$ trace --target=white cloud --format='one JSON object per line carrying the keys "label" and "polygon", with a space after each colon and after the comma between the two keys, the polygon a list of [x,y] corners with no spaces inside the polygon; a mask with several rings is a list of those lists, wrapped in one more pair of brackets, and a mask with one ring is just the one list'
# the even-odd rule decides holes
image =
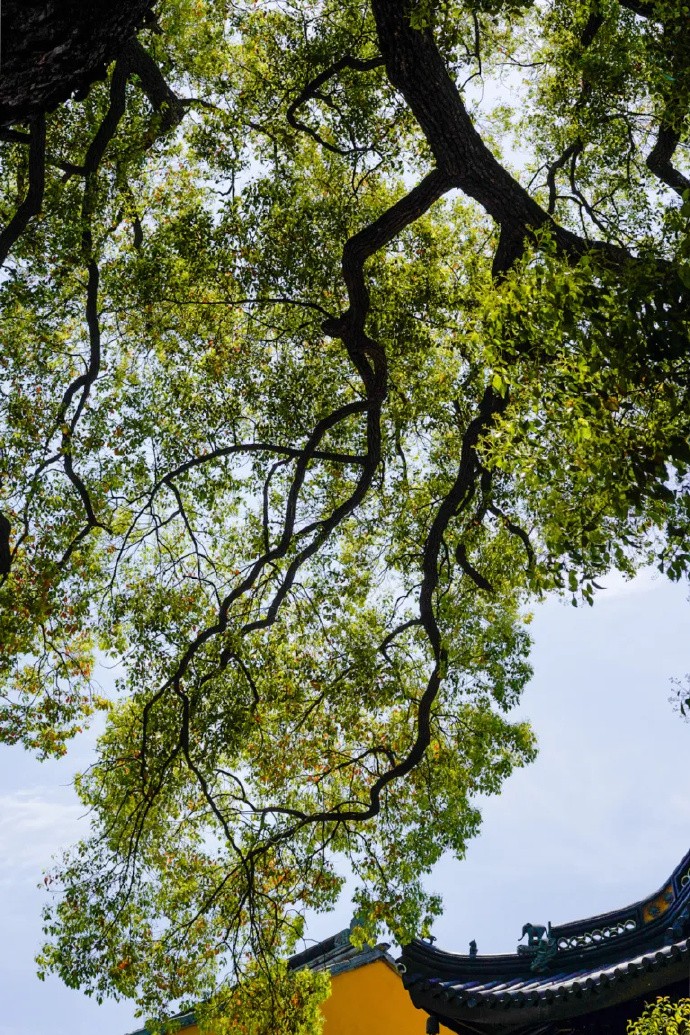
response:
{"label": "white cloud", "polygon": [[31,870],[38,876],[42,868],[49,864],[51,857],[63,847],[77,840],[85,828],[84,809],[78,803],[61,800],[52,788],[37,787],[31,790],[0,794],[0,813],[2,820],[0,827],[0,872],[3,876],[1,883],[6,885],[24,879],[27,870]]}

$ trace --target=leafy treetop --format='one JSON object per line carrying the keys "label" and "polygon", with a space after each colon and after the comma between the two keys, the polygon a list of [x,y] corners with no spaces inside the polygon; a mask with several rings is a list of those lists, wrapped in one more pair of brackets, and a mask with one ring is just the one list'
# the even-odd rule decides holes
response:
{"label": "leafy treetop", "polygon": [[[0,250],[3,360],[0,402],[0,730],[5,741],[57,755],[95,706],[108,709],[96,763],[78,782],[94,831],[45,880],[60,893],[48,910],[42,966],[96,995],[132,996],[150,1014],[185,996],[201,999],[248,967],[270,966],[300,938],[305,910],[331,908],[350,869],[367,939],[385,924],[401,940],[426,931],[441,905],[422,879],[445,850],[462,856],[479,823],[476,795],[492,793],[535,752],[530,730],[508,717],[529,675],[528,602],[554,590],[591,603],[602,573],[655,561],[675,579],[687,570],[690,220],[687,126],[690,74],[685,7],[675,0],[401,3],[397,0],[162,0],[157,20],[124,47],[105,82],[48,116],[3,132]],[[118,694],[107,703],[94,690],[93,660],[104,655],[120,662]]]}

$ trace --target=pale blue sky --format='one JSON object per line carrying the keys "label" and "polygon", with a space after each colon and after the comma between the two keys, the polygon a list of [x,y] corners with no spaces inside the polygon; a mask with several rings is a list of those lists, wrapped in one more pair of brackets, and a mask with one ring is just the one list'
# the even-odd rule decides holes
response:
{"label": "pale blue sky", "polygon": [[[622,906],[657,889],[690,845],[690,730],[668,703],[672,679],[690,671],[690,607],[686,601],[687,589],[646,573],[630,584],[612,577],[592,608],[574,608],[551,600],[535,612],[534,675],[519,712],[531,719],[541,744],[536,764],[512,776],[502,795],[483,804],[484,826],[464,862],[443,861],[434,871],[433,886],[444,894],[446,908],[434,931],[442,948],[465,952],[470,938],[476,938],[480,952],[514,951],[523,923],[563,922]],[[98,1005],[52,979],[43,984],[36,979],[33,957],[40,943],[41,870],[54,850],[76,838],[83,822],[69,785],[72,772],[88,763],[88,741],[75,744],[66,762],[38,764],[14,748],[0,751],[0,892],[2,924],[0,947],[0,1035],[30,1035],[50,1029],[51,1035],[120,1035],[139,1026],[128,1004]],[[309,932],[317,940],[345,926],[350,916],[347,902],[334,914],[316,919]]]}

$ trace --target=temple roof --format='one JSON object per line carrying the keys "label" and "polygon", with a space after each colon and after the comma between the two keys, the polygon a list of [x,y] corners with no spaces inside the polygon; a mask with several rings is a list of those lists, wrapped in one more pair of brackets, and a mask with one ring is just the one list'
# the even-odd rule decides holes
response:
{"label": "temple roof", "polygon": [[383,961],[398,973],[397,964],[388,953],[388,944],[383,943],[377,946],[357,948],[351,944],[350,938],[355,922],[351,926],[291,957],[288,961],[288,969],[293,970],[309,969],[315,971],[328,970],[333,977],[348,970],[353,970],[378,960]]}
{"label": "temple roof", "polygon": [[528,944],[519,945],[516,954],[485,956],[452,954],[419,940],[404,948],[400,964],[404,980],[415,1005],[442,1019],[445,1025],[454,1020],[458,1031],[464,1030],[462,1023],[472,1021],[474,1032],[509,1031],[537,1022],[589,1013],[665,987],[687,977],[690,969],[690,856],[689,852],[662,887],[649,897],[623,909],[557,926],[525,925]]}

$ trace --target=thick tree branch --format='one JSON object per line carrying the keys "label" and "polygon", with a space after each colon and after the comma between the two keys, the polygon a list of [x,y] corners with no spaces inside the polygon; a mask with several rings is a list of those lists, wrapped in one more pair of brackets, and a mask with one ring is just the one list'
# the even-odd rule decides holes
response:
{"label": "thick tree branch", "polygon": [[523,241],[541,227],[549,226],[560,252],[574,259],[595,248],[617,264],[631,258],[624,249],[605,242],[590,243],[558,225],[494,157],[475,128],[429,29],[421,30],[412,28],[405,5],[395,0],[371,0],[376,21],[380,47],[391,83],[400,90],[424,134],[435,157],[438,169],[458,188],[478,202],[500,227],[500,242],[494,265],[495,274],[502,274],[519,255]]}
{"label": "thick tree branch", "polygon": [[590,46],[604,22],[604,18],[599,10],[596,8],[591,11],[586,24],[580,36],[580,43],[585,48]]}
{"label": "thick tree branch", "polygon": [[657,17],[653,0],[618,0],[620,6],[629,10],[641,17],[653,19]]}
{"label": "thick tree branch", "polygon": [[547,174],[547,184],[549,192],[548,212],[551,216],[555,211],[557,197],[556,178],[557,172],[565,167],[568,162],[582,151],[582,144],[580,140],[576,140],[567,147],[559,157],[548,167]]}
{"label": "thick tree branch", "polygon": [[176,127],[185,115],[188,105],[177,96],[166,81],[158,65],[135,37],[128,46],[128,60],[132,72],[138,76],[143,90],[155,111],[161,116],[160,131],[164,133]]}
{"label": "thick tree branch", "polygon": [[44,115],[39,115],[33,121],[31,126],[29,152],[29,186],[24,199],[17,209],[11,221],[0,234],[0,267],[4,264],[9,252],[26,229],[31,219],[40,213],[43,200],[45,177],[46,125]]}
{"label": "thick tree branch", "polygon": [[0,511],[0,576],[6,576],[10,571],[12,560],[12,556],[10,542],[11,528],[11,524],[8,518]]}
{"label": "thick tree branch", "polygon": [[109,107],[96,133],[89,146],[83,163],[82,174],[88,176],[95,174],[99,167],[108,145],[114,137],[120,121],[125,113],[126,99],[126,84],[131,71],[131,57],[133,45],[130,41],[126,46],[116,63],[112,75],[110,85],[110,102]]}
{"label": "thick tree branch", "polygon": [[[87,402],[91,389],[99,374],[101,363],[101,344],[100,325],[98,313],[98,299],[100,275],[97,263],[93,259],[89,262],[86,307],[86,319],[89,332],[90,351],[86,372],[69,385],[63,397],[58,416],[58,425],[62,425],[62,436],[61,453],[65,473],[75,489],[82,503],[86,516],[86,525],[70,544],[59,562],[60,566],[64,565],[78,544],[92,528],[99,527],[107,530],[107,526],[97,518],[86,484],[75,469],[73,459],[73,448],[74,434]],[[80,393],[75,410],[68,424],[64,423],[72,400]]]}
{"label": "thick tree branch", "polygon": [[[4,127],[0,127],[0,140],[30,146],[31,140],[31,133]],[[47,154],[45,160],[45,165],[57,168],[64,172],[69,176],[82,173],[82,167],[73,163],[59,159],[53,158]]]}
{"label": "thick tree branch", "polygon": [[671,160],[680,140],[679,134],[663,123],[659,128],[657,139],[646,160],[647,167],[664,183],[681,196],[690,189],[690,179],[674,167]]}
{"label": "thick tree branch", "polygon": [[493,586],[475,567],[468,558],[465,543],[461,542],[457,544],[455,555],[457,561],[465,575],[469,577],[481,591],[490,593],[494,592]]}
{"label": "thick tree branch", "polygon": [[348,240],[343,251],[342,268],[349,301],[349,309],[339,317],[326,320],[322,325],[325,333],[342,339],[365,384],[374,392],[377,380],[381,391],[380,372],[382,355],[380,346],[367,336],[364,329],[369,307],[369,296],[364,277],[365,261],[388,244],[396,235],[426,212],[452,185],[450,179],[438,170],[434,170],[407,194],[372,223]]}

